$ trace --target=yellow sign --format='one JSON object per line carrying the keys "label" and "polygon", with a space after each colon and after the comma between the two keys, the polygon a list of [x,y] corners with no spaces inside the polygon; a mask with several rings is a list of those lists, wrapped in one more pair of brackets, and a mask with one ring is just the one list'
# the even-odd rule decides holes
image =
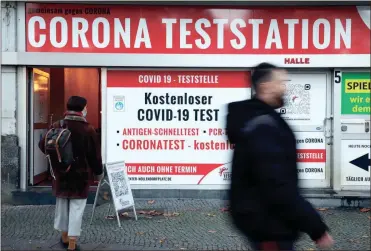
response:
{"label": "yellow sign", "polygon": [[371,92],[371,88],[370,79],[348,79],[346,80],[345,89],[345,93],[369,93]]}

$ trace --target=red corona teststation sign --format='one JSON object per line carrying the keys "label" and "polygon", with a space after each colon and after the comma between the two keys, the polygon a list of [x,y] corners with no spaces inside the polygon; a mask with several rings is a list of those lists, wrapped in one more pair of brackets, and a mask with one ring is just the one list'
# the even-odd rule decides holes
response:
{"label": "red corona teststation sign", "polygon": [[215,8],[196,6],[173,7],[155,6],[97,5],[55,4],[33,4],[26,4],[27,52],[66,52],[89,53],[148,53],[171,54],[369,54],[370,50],[369,21],[356,6],[338,7],[283,7]]}

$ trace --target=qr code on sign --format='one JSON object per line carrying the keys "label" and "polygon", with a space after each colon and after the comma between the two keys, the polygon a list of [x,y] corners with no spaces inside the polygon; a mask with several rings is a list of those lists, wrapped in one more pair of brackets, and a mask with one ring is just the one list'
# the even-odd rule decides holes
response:
{"label": "qr code on sign", "polygon": [[114,192],[116,197],[120,197],[121,196],[126,195],[129,193],[128,188],[124,174],[124,172],[113,172],[111,175],[111,181]]}
{"label": "qr code on sign", "polygon": [[288,84],[287,86],[286,93],[284,97],[285,104],[284,111],[285,109],[285,114],[306,115],[310,115],[310,105],[311,101],[310,90],[310,84]]}

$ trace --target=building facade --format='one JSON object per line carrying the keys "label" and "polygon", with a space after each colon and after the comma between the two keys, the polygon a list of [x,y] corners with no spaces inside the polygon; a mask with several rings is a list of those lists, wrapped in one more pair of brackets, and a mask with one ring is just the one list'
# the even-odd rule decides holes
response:
{"label": "building facade", "polygon": [[42,3],[2,2],[2,182],[4,193],[11,196],[11,192],[50,187],[50,179],[46,159],[38,150],[37,143],[52,122],[63,117],[66,101],[70,95],[82,95],[88,98],[88,119],[96,128],[101,138],[103,162],[125,161],[132,188],[137,191],[148,191],[147,195],[158,191],[169,196],[188,196],[207,192],[217,194],[228,189],[231,172],[230,160],[233,147],[226,139],[224,127],[227,103],[252,97],[253,91],[249,82],[250,68],[264,60],[288,69],[286,104],[279,111],[296,133],[298,148],[298,172],[302,187],[314,191],[325,191],[330,196],[369,196],[370,186],[370,7],[359,5],[337,6],[317,6],[294,5],[284,6],[233,4],[208,3],[144,5],[77,3]]}

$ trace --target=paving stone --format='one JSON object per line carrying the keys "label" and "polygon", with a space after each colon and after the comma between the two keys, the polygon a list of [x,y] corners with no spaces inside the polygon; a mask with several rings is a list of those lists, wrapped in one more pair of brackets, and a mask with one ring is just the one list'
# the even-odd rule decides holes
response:
{"label": "paving stone", "polygon": [[[118,228],[116,219],[109,220],[105,218],[108,209],[107,205],[98,207],[92,225],[89,224],[92,210],[91,204],[87,206],[83,221],[83,232],[79,241],[84,250],[250,250],[245,238],[232,226],[228,212],[223,212],[219,210],[226,205],[225,201],[216,200],[178,199],[158,199],[151,205],[145,200],[137,200],[136,205],[139,221],[135,221],[133,213],[128,210],[128,217],[120,217],[122,228]],[[54,206],[5,206],[1,208],[2,228],[2,250],[63,250],[59,243],[60,234],[53,229]],[[332,250],[368,250],[370,245],[370,212],[362,213],[357,208],[345,209],[338,208],[320,212],[330,227],[336,243]],[[296,245],[298,250],[306,250],[315,249],[315,245],[307,236],[303,235]],[[149,217],[139,213],[146,210],[158,210],[166,214],[179,213],[172,217],[157,216]]]}
{"label": "paving stone", "polygon": [[8,251],[10,251],[15,250],[10,246],[1,246],[1,250]]}

